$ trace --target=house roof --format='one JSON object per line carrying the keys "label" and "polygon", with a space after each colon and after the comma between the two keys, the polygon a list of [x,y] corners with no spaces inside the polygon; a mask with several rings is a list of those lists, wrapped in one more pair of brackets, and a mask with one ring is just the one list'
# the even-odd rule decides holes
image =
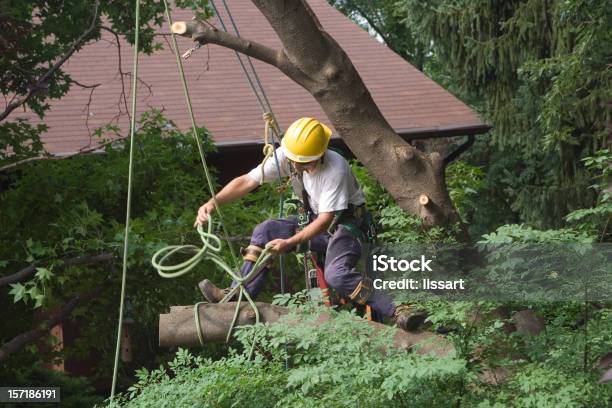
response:
{"label": "house roof", "polygon": [[[374,39],[368,33],[323,0],[308,0],[324,28],[347,52],[386,119],[397,132],[408,138],[464,135],[484,133],[488,128],[471,109],[385,46]],[[83,84],[101,84],[93,90],[73,86],[67,95],[51,102],[51,108],[44,119],[49,128],[43,139],[47,151],[56,154],[69,154],[99,143],[91,135],[94,129],[110,122],[118,124],[125,134],[129,127],[127,109],[129,105],[132,59],[132,48],[121,40],[121,59],[127,103],[123,100],[118,50],[112,34],[103,31],[103,40],[87,45],[63,66],[73,79]],[[219,147],[262,143],[263,127],[262,112],[238,64],[233,51],[214,45],[208,45],[199,49],[183,64],[198,125],[208,128]],[[139,113],[157,107],[181,129],[189,129],[190,123],[175,60],[167,37],[159,36],[165,48],[148,56],[140,55],[137,109]],[[309,116],[327,120],[319,105],[310,94],[275,68],[253,59],[255,66],[281,128],[285,128],[298,117]],[[226,0],[242,36],[274,48],[281,48],[281,43],[268,23],[251,2],[240,0]],[[192,11],[176,9],[173,13],[173,21],[191,20]],[[193,46],[192,40],[177,37],[181,53]],[[34,122],[39,121],[33,113],[15,113],[14,117],[25,117]],[[211,23],[219,26],[215,16]],[[170,32],[166,24],[161,31]]]}

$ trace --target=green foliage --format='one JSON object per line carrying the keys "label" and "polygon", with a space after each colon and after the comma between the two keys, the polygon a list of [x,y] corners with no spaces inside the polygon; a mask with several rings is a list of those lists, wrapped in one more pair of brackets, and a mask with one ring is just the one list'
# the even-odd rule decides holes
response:
{"label": "green foliage", "polygon": [[[41,118],[50,107],[49,100],[60,98],[67,94],[72,86],[81,86],[61,67],[52,74],[46,75],[52,66],[68,53],[74,47],[77,52],[88,44],[101,39],[105,29],[109,30],[133,44],[135,36],[135,3],[129,0],[109,1],[68,0],[62,1],[35,0],[25,1],[3,0],[0,24],[3,42],[0,46],[0,71],[4,73],[0,79],[0,90],[9,104],[24,96],[28,97],[23,107],[31,110]],[[46,130],[44,123],[34,126],[20,119],[0,124],[0,165],[39,155],[44,152],[39,135]],[[149,54],[162,48],[162,43],[154,41],[155,27],[161,27],[164,17],[164,2],[143,2],[140,6],[139,51]],[[180,0],[175,2],[177,7],[191,8],[198,17],[205,19],[211,15],[207,0]]]}
{"label": "green foliage", "polygon": [[19,119],[14,122],[7,122],[0,124],[0,164],[5,165],[9,164],[15,161],[37,156],[43,153],[43,145],[40,138],[42,133],[46,131],[47,127],[42,124],[34,126],[21,119]]}
{"label": "green foliage", "polygon": [[608,403],[605,392],[597,395],[597,386],[582,376],[571,376],[565,373],[537,364],[530,364],[523,368],[509,383],[506,389],[494,398],[487,398],[477,405],[480,408],[511,406],[516,407],[577,407],[605,407]]}
{"label": "green foliage", "polygon": [[594,195],[584,193],[592,174],[581,165],[581,159],[591,155],[605,143],[611,114],[609,101],[612,94],[612,73],[609,68],[612,46],[612,7],[607,0],[542,0],[493,2],[457,0],[439,0],[427,2],[404,0],[397,5],[407,15],[406,24],[417,29],[423,40],[432,41],[433,53],[442,71],[434,74],[434,79],[442,78],[444,84],[459,92],[464,99],[476,102],[493,125],[492,141],[483,158],[492,166],[486,171],[496,176],[490,183],[490,188],[502,188],[512,207],[524,221],[539,227],[559,227],[563,216],[577,208],[590,206],[594,201]]}
{"label": "green foliage", "polygon": [[572,212],[565,217],[566,221],[585,232],[599,236],[599,241],[606,241],[610,234],[607,229],[612,218],[612,192],[609,188],[610,184],[610,177],[612,174],[612,152],[608,149],[603,149],[596,152],[594,156],[583,159],[585,166],[596,175],[594,179],[595,183],[588,187],[597,193],[597,201],[595,207],[584,209],[579,209]]}
{"label": "green foliage", "polygon": [[[458,356],[441,358],[408,353],[390,348],[392,331],[377,331],[352,313],[321,309],[309,303],[295,309],[278,324],[243,327],[238,332],[239,349],[216,361],[195,356],[180,349],[174,361],[153,371],[140,370],[136,384],[110,406],[138,407],[163,404],[173,407],[192,406],[221,407],[247,404],[254,407],[317,406],[345,407],[354,406],[382,407],[407,406],[438,407],[449,406],[485,407],[502,406],[541,407],[575,406],[604,407],[612,396],[612,389],[596,383],[596,373],[590,366],[585,370],[583,364],[586,343],[590,348],[588,361],[603,354],[612,343],[610,309],[599,309],[588,322],[588,337],[569,324],[580,314],[576,304],[539,304],[548,324],[547,330],[537,337],[508,336],[505,328],[509,321],[491,314],[499,305],[482,302],[437,302],[427,304],[434,313],[429,318],[438,324],[454,325],[456,331],[448,337],[456,344]],[[505,367],[512,374],[508,381],[495,387],[483,380],[483,372],[497,366]],[[252,360],[247,357],[253,343],[257,352]],[[514,354],[524,354],[523,358],[515,360],[508,358]],[[321,319],[321,314],[330,314],[334,319]],[[476,313],[487,318],[474,319]]]}
{"label": "green foliage", "polygon": [[422,71],[431,57],[429,41],[424,41],[416,32],[414,27],[405,24],[406,15],[404,11],[396,6],[396,0],[379,0],[374,2],[366,0],[328,0],[328,2],[357,23],[384,41],[388,47]]}
{"label": "green foliage", "polygon": [[274,295],[273,299],[271,303],[274,305],[283,306],[292,306],[303,305],[309,303],[310,297],[308,291],[306,289],[292,294],[291,293],[279,294]]}
{"label": "green foliage", "polygon": [[[421,406],[451,406],[461,388],[461,379],[465,372],[465,362],[451,358],[439,359],[429,356],[420,356],[390,349],[391,331],[375,333],[365,321],[348,312],[339,313],[306,305],[303,309],[294,309],[281,323],[269,326],[263,325],[242,328],[237,336],[245,352],[235,352],[220,360],[213,361],[187,357],[181,350],[170,370],[160,370],[140,378],[139,394],[130,400],[121,401],[122,406],[147,406],[162,398],[168,406],[233,406],[244,404],[255,407],[316,406],[348,407],[353,406],[384,407],[405,406],[408,402]],[[330,314],[335,318],[317,324],[317,331],[311,327],[321,313]],[[250,362],[246,357],[253,341],[256,341],[256,357]],[[184,365],[197,367],[176,373]],[[284,370],[285,358],[289,359],[290,369]],[[176,364],[181,358],[186,364]],[[438,392],[443,386],[445,393]]]}
{"label": "green foliage", "polygon": [[[42,0],[28,1],[9,1],[3,1],[3,35],[4,41],[0,61],[0,70],[5,73],[0,81],[1,94],[23,96],[41,78],[58,59],[66,53],[83,33],[93,24],[94,28],[79,45],[78,50],[89,41],[101,39],[101,26],[106,25],[133,43],[135,20],[133,2],[129,1],[110,2],[100,1],[98,14],[94,16],[94,8],[91,1],[73,0],[58,2]],[[44,83],[45,91],[37,93],[26,102],[27,107],[42,117],[49,107],[47,103],[47,98],[59,98],[66,94],[73,82],[69,74],[60,69]],[[161,26],[163,7],[161,2],[146,2],[141,7],[140,45],[142,52],[149,53],[160,46],[153,41],[154,26]]]}
{"label": "green foliage", "polygon": [[584,243],[589,243],[593,242],[593,237],[584,234],[571,229],[549,230],[539,230],[523,225],[510,224],[499,227],[496,231],[483,235],[482,240],[478,243],[485,244],[489,244],[494,245],[518,242],[527,243],[558,243],[562,242],[571,243],[577,242]]}
{"label": "green foliage", "polygon": [[479,167],[471,165],[463,161],[455,161],[448,166],[446,170],[446,182],[450,198],[460,215],[464,219],[468,219],[470,214],[476,209],[476,204],[479,198],[479,195],[485,187],[484,176],[484,171]]}
{"label": "green foliage", "polygon": [[[353,161],[352,170],[364,192],[368,208],[374,215],[380,227],[378,237],[382,242],[393,243],[424,242],[454,242],[453,226],[424,229],[420,218],[414,215],[409,214],[401,209],[390,194],[371,176],[365,167]],[[484,189],[483,172],[479,167],[472,166],[464,162],[458,161],[451,164],[447,169],[447,187],[454,206],[467,222],[476,208],[478,194]]]}

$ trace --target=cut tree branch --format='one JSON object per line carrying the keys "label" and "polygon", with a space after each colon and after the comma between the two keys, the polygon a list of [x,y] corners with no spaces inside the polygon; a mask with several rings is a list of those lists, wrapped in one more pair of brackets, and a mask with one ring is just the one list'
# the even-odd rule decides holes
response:
{"label": "cut tree branch", "polygon": [[97,23],[99,4],[99,0],[95,2],[94,12],[91,24],[85,32],[81,34],[68,50],[54,65],[31,86],[25,94],[16,98],[8,104],[5,110],[0,113],[0,121],[4,120],[13,111],[28,101],[33,96],[48,88],[48,82],[59,68],[80,48],[97,26],[96,21]]}
{"label": "cut tree branch", "polygon": [[[71,258],[63,260],[63,263],[55,265],[56,270],[60,270],[69,267],[74,266],[89,265],[98,263],[109,262],[114,258],[114,254],[110,253],[102,253],[100,254]],[[14,274],[0,278],[0,287],[7,286],[5,285],[22,281],[28,278],[34,274],[38,268],[49,264],[49,261],[41,264],[33,264],[25,268]]]}
{"label": "cut tree branch", "polygon": [[247,40],[209,26],[206,26],[198,21],[185,22],[179,21],[173,24],[171,28],[175,34],[186,36],[191,36],[193,40],[203,44],[208,43],[218,44],[245,54],[274,66],[278,66],[278,53],[277,51],[259,43]]}
{"label": "cut tree branch", "polygon": [[4,361],[12,354],[20,350],[26,345],[48,333],[50,329],[68,318],[75,309],[82,304],[98,297],[106,285],[102,284],[90,292],[83,295],[78,295],[69,300],[58,313],[42,323],[36,328],[18,335],[0,347],[0,362]]}
{"label": "cut tree branch", "polygon": [[293,65],[287,58],[284,52],[272,49],[262,44],[242,38],[218,29],[213,26],[205,25],[198,21],[182,22],[184,21],[177,21],[172,25],[171,29],[173,33],[186,37],[190,37],[194,40],[202,44],[216,44],[233,50],[271,65],[277,68],[286,75],[301,85],[307,87],[312,83],[307,76]]}

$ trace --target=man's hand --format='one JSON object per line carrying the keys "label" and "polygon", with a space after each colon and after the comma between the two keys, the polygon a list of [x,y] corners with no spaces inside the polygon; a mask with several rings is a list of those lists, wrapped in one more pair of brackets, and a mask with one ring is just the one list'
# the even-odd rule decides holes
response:
{"label": "man's hand", "polygon": [[289,251],[295,247],[295,243],[294,245],[290,240],[282,239],[277,239],[270,241],[266,246],[267,248],[271,248],[271,252],[275,255],[278,255]]}
{"label": "man's hand", "polygon": [[209,201],[203,205],[199,208],[196,220],[194,224],[194,228],[198,225],[202,225],[208,221],[209,215],[213,213],[215,209],[215,206],[213,202]]}

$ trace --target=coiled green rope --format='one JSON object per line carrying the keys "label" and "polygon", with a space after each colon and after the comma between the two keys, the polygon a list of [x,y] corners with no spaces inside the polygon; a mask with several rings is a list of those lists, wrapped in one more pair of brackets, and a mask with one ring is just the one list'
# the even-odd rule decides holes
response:
{"label": "coiled green rope", "polygon": [[[213,233],[213,221],[211,216],[209,215],[206,231],[200,224],[196,227],[203,245],[200,249],[194,245],[171,245],[158,250],[151,259],[151,263],[161,277],[166,278],[177,278],[189,272],[202,261],[211,261],[231,276],[236,284],[219,303],[226,303],[238,293],[238,298],[233,318],[226,338],[227,342],[231,337],[232,332],[237,320],[243,297],[248,301],[255,314],[255,322],[259,323],[259,312],[255,303],[243,286],[250,282],[274,257],[268,246],[264,249],[249,273],[243,277],[236,273],[224,260],[221,256],[222,244],[221,239]],[[203,339],[198,312],[201,301],[194,308],[196,327],[200,342],[203,346]],[[169,260],[174,254],[194,254],[190,258],[177,264],[170,264]]]}

